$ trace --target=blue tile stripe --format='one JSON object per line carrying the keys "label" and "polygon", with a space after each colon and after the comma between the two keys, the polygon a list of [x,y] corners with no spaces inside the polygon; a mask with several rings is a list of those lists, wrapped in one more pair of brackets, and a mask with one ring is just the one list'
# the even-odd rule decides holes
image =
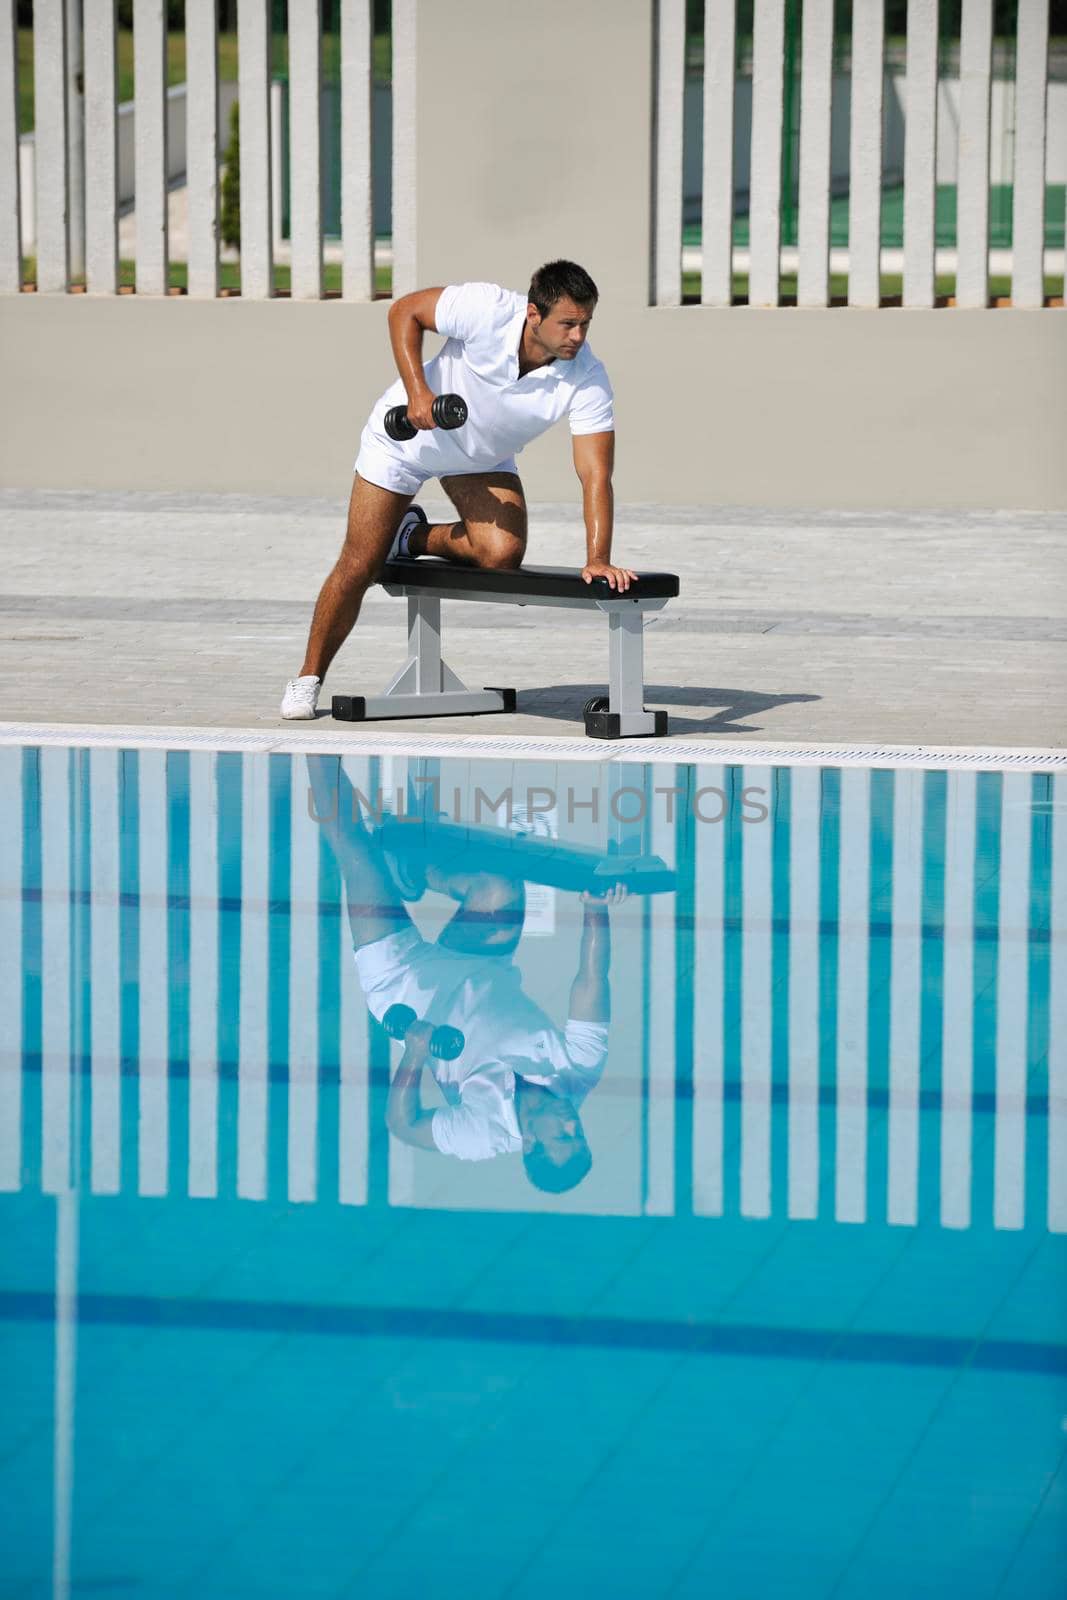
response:
{"label": "blue tile stripe", "polygon": [[[1067,1346],[1045,1342],[922,1335],[891,1331],[776,1327],[765,1325],[694,1323],[666,1320],[487,1312],[461,1309],[366,1305],[318,1305],[271,1301],[210,1300],[88,1293],[78,1297],[78,1321],[84,1326],[113,1326],[331,1336],[477,1342],[764,1359],[957,1368],[1019,1374],[1067,1374]],[[55,1313],[54,1295],[40,1292],[0,1291],[0,1322],[52,1323]]]}
{"label": "blue tile stripe", "polygon": [[[617,1095],[628,1097],[634,1092],[634,1080],[619,1077],[605,1080],[597,1090],[602,1099]],[[1028,1095],[1025,1108],[1027,1116],[1042,1118],[1049,1115],[1048,1095],[1044,1091]],[[977,1114],[993,1115],[996,1110],[996,1095],[990,1091],[975,1091],[971,1108]],[[867,1092],[868,1110],[888,1110],[891,1090],[873,1085]],[[942,1093],[931,1088],[919,1091],[918,1106],[921,1111],[937,1112],[942,1109]],[[287,1061],[272,1060],[265,1067],[269,1082],[282,1085],[289,1083],[289,1066]],[[387,1057],[370,1067],[369,1078],[372,1087],[389,1086],[390,1070]],[[183,1058],[172,1058],[167,1065],[168,1078],[181,1082],[189,1077],[189,1062]],[[769,1092],[771,1105],[789,1106],[789,1083],[778,1081],[771,1084]],[[327,1060],[319,1064],[322,1085],[337,1085],[340,1077],[339,1064]],[[217,1064],[219,1080],[236,1082],[239,1077],[237,1060],[220,1060]],[[819,1091],[819,1105],[833,1110],[837,1103],[837,1089],[835,1084],[821,1084]],[[694,1091],[692,1081],[681,1077],[674,1084],[675,1102],[691,1101]],[[723,1099],[731,1103],[739,1103],[743,1092],[742,1082],[735,1080],[723,1084]],[[40,1053],[25,1053],[22,1060],[23,1072],[37,1074],[41,1072]],[[72,1070],[88,1076],[91,1072],[91,1056],[84,1054],[71,1059]],[[137,1057],[125,1057],[120,1064],[123,1077],[137,1078],[139,1063]],[[384,1030],[376,1026],[375,1035],[386,1041]]]}

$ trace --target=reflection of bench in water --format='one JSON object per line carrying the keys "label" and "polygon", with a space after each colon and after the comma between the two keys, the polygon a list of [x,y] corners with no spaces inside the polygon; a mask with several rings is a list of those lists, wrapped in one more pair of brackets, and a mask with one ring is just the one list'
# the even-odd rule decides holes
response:
{"label": "reflection of bench in water", "polygon": [[400,821],[386,818],[378,834],[382,845],[405,869],[405,874],[418,884],[429,865],[447,872],[481,872],[572,891],[603,892],[617,883],[625,886],[630,893],[649,894],[674,891],[676,875],[660,857],[607,853],[590,848],[516,834],[489,827],[466,826],[433,819]]}
{"label": "reflection of bench in water", "polygon": [[584,710],[586,733],[599,739],[667,734],[667,713],[644,710],[643,617],[647,611],[658,611],[680,591],[676,574],[646,571],[623,597],[599,578],[586,585],[577,568],[525,567],[510,572],[464,567],[432,557],[413,561],[396,561],[386,565],[380,582],[389,594],[408,598],[408,659],[382,694],[374,696],[334,695],[331,708],[334,718],[347,721],[412,716],[471,714],[515,710],[514,688],[469,689],[441,657],[441,599],[596,610],[607,614],[609,629],[609,695],[591,698]]}

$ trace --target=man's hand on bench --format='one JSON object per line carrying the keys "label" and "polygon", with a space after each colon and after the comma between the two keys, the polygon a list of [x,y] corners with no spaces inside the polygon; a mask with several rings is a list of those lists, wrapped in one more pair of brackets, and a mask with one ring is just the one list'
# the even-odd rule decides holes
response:
{"label": "man's hand on bench", "polygon": [[605,562],[590,562],[582,570],[581,576],[585,583],[589,584],[595,579],[606,579],[610,588],[623,592],[628,590],[632,581],[638,581],[638,574],[633,570],[614,566]]}

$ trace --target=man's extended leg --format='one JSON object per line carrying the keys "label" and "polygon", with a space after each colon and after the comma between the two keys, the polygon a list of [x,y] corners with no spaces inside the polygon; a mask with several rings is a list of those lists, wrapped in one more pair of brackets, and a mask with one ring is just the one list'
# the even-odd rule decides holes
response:
{"label": "man's extended leg", "polygon": [[349,505],[345,542],[337,561],[322,587],[313,615],[304,661],[299,677],[289,682],[282,708],[283,716],[313,716],[318,690],[332,661],[357,620],[363,596],[380,571],[411,496],[380,488],[356,475]]}
{"label": "man's extended leg", "polygon": [[413,497],[381,488],[357,476],[351,492],[345,540],[336,564],[323,585],[313,615],[302,674],[324,677],[333,659],[356,622],[364,593],[381,570],[399,523]]}
{"label": "man's extended leg", "polygon": [[342,874],[353,944],[355,950],[413,925],[382,855],[381,847],[359,818],[352,786],[337,757],[321,755],[307,756],[307,762],[315,816],[331,845]]}
{"label": "man's extended leg", "polygon": [[415,530],[410,537],[409,550],[412,555],[429,555],[486,568],[511,570],[519,567],[525,553],[527,534],[526,504],[520,479],[510,471],[452,476],[441,479],[442,486],[463,520],[450,524],[438,524]]}

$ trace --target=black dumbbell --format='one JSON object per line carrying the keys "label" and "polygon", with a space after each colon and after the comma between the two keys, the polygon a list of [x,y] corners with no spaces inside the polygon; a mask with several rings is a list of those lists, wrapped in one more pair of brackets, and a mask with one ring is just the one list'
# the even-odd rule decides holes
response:
{"label": "black dumbbell", "polygon": [[[454,1060],[461,1054],[465,1046],[465,1037],[461,1030],[448,1025],[440,1025],[434,1028],[429,1045],[430,1054],[441,1060]],[[417,1019],[415,1011],[409,1006],[397,1003],[388,1008],[383,1019],[383,1027],[392,1038],[403,1041],[412,1025]]]}
{"label": "black dumbbell", "polygon": [[[436,395],[431,408],[435,423],[440,429],[451,430],[461,427],[467,421],[468,411],[465,401],[457,394]],[[418,431],[408,419],[406,406],[400,405],[391,408],[385,413],[384,424],[387,433],[393,440],[406,441],[414,438]]]}

